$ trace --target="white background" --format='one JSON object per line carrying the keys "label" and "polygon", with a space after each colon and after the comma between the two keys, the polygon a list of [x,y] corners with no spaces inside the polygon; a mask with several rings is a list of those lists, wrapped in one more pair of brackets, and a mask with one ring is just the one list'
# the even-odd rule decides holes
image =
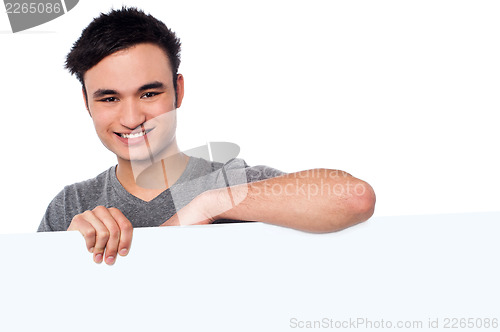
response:
{"label": "white background", "polygon": [[342,169],[370,183],[377,193],[376,216],[500,210],[500,163],[497,148],[500,137],[498,121],[500,77],[500,3],[496,1],[188,1],[81,1],[75,8],[60,18],[25,32],[13,34],[3,9],[0,16],[0,113],[3,126],[0,167],[2,182],[0,233],[35,232],[48,203],[65,185],[93,177],[115,163],[115,157],[99,142],[84,106],[78,81],[63,69],[65,56],[86,25],[102,11],[125,4],[136,5],[160,19],[176,32],[183,42],[181,72],[185,75],[186,93],[179,115],[178,139],[181,149],[188,149],[213,141],[231,141],[241,146],[241,156],[251,165],[264,164],[289,172],[318,167]]}

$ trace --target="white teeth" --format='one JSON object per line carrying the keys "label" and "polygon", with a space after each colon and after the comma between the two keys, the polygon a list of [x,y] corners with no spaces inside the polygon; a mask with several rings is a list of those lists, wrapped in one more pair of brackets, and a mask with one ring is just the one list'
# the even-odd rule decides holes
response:
{"label": "white teeth", "polygon": [[131,138],[135,138],[143,136],[145,133],[141,131],[141,132],[130,134],[120,134],[121,137],[129,139]]}

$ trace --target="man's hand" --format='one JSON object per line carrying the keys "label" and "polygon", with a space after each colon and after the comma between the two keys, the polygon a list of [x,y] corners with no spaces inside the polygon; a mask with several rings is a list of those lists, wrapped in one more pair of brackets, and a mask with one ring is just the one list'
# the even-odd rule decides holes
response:
{"label": "man's hand", "polygon": [[210,200],[213,195],[211,195],[211,191],[208,191],[201,194],[194,199],[184,207],[181,209],[168,220],[160,226],[194,225],[209,224],[216,220],[216,214],[214,213],[213,204]]}
{"label": "man's hand", "polygon": [[132,225],[129,220],[125,217],[121,211],[115,208],[107,208],[103,206],[98,206],[92,210],[88,210],[74,217],[67,231],[77,230],[84,236],[87,248],[89,252],[93,253],[93,258],[96,263],[100,263],[104,260],[106,264],[111,265],[115,262],[117,255],[124,256],[128,254],[131,245],[133,229]]}

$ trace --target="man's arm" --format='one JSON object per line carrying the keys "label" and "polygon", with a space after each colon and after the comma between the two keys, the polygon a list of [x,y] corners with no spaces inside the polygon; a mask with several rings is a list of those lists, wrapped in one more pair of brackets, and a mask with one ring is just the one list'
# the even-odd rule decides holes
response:
{"label": "man's arm", "polygon": [[285,175],[261,181],[208,191],[200,195],[161,226],[211,223],[218,219],[225,219],[259,221],[311,232],[330,232],[340,230],[366,220],[372,216],[375,203],[375,194],[370,185],[342,171],[323,169],[315,169]]}

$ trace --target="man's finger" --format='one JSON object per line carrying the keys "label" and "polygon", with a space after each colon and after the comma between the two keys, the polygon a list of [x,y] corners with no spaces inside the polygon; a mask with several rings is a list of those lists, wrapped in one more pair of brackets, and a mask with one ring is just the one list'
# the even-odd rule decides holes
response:
{"label": "man's finger", "polygon": [[103,259],[104,251],[106,247],[108,241],[109,235],[109,231],[102,221],[96,216],[93,211],[88,210],[81,214],[84,219],[93,226],[96,231],[95,241],[95,245],[93,251],[92,250],[95,263],[101,263]]}
{"label": "man's finger", "polygon": [[122,256],[126,256],[129,252],[132,240],[133,228],[131,222],[125,217],[121,211],[115,208],[109,208],[108,210],[109,212],[117,223],[121,231],[120,236],[118,248],[118,253]]}
{"label": "man's finger", "polygon": [[86,243],[87,250],[90,252],[93,252],[95,246],[96,238],[96,231],[94,227],[80,215],[76,215],[73,219],[70,225],[67,230],[70,231],[79,231],[83,236]]}
{"label": "man's finger", "polygon": [[99,206],[93,209],[94,214],[105,226],[107,230],[108,235],[107,242],[105,246],[105,253],[104,260],[106,264],[110,265],[114,263],[116,259],[120,237],[121,230],[117,222],[113,216],[105,206]]}

